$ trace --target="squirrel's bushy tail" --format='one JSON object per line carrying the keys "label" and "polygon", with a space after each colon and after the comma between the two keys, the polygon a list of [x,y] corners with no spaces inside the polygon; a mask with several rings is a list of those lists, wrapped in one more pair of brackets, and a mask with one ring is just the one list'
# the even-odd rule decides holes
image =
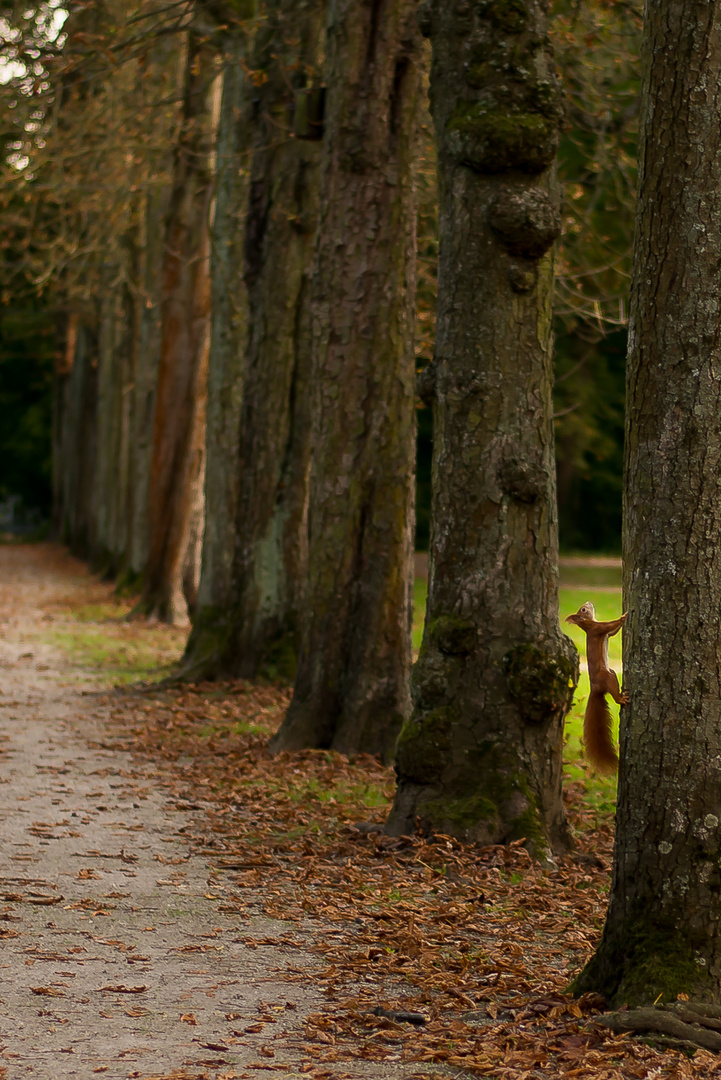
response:
{"label": "squirrel's bushy tail", "polygon": [[584,721],[584,744],[587,758],[598,772],[608,774],[616,772],[618,767],[618,757],[611,737],[612,716],[605,695],[598,691],[591,691],[587,703]]}

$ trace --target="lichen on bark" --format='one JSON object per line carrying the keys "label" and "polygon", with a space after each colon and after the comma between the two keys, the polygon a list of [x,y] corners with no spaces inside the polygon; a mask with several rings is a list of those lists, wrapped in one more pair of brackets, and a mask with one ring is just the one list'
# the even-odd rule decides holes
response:
{"label": "lichen on bark", "polygon": [[563,105],[548,38],[545,6],[535,0],[453,3],[425,0],[418,21],[433,45],[430,102],[439,143],[440,245],[436,351],[426,389],[434,407],[434,449],[429,591],[423,642],[413,674],[413,713],[401,732],[397,748],[398,793],[386,829],[395,834],[420,827],[490,843],[523,838],[539,856],[569,843],[561,796],[562,732],[578,675],[577,652],[558,627],[557,540],[551,394],[551,316],[554,242],[560,230],[559,193],[554,169]]}

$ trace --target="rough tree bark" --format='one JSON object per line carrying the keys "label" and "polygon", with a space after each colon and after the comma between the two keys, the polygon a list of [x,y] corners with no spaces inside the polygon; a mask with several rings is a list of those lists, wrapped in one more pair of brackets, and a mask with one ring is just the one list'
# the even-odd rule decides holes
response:
{"label": "rough tree bark", "polygon": [[93,528],[93,499],[97,434],[97,341],[96,328],[90,325],[87,313],[84,320],[77,311],[71,311],[65,319],[64,347],[56,365],[53,416],[53,531],[56,538],[67,544],[74,555],[84,558],[89,557]]}
{"label": "rough tree bark", "polygon": [[[212,554],[219,547],[209,513],[206,528],[200,607],[186,653],[184,675],[195,678],[226,673],[253,677],[264,667],[289,677],[293,672],[299,590],[305,575],[305,521],[310,423],[309,394],[309,317],[308,284],[317,216],[320,148],[317,142],[292,138],[295,95],[303,99],[306,82],[319,67],[325,9],[324,0],[276,0],[266,5],[249,62],[256,84],[246,98],[243,130],[249,141],[236,149],[236,169],[240,149],[253,153],[244,237],[244,274],[248,300],[247,338],[242,368],[242,414],[231,451],[212,458],[209,441],[208,485],[215,474],[225,478],[224,517],[232,527],[232,538],[218,559]],[[219,333],[232,314],[213,310],[213,322]],[[239,377],[232,391],[239,396]],[[237,230],[236,219],[225,227]],[[217,425],[209,426],[209,440]]]}
{"label": "rough tree bark", "polygon": [[138,610],[167,622],[181,624],[188,621],[188,610],[183,588],[183,574],[193,518],[204,471],[206,383],[210,325],[209,226],[211,208],[214,129],[217,109],[217,45],[211,28],[203,25],[197,13],[189,28],[182,119],[174,160],[172,188],[165,230],[165,247],[161,277],[161,341],[154,409],[153,444],[148,487],[148,556]]}
{"label": "rough tree bark", "polygon": [[118,267],[108,265],[101,285],[96,417],[97,434],[93,504],[94,522],[90,560],[95,570],[109,577],[115,577],[123,563],[127,538],[126,524],[129,504],[130,462],[130,412],[133,377],[131,332],[132,328],[131,303],[127,288],[118,282]]}
{"label": "rough tree bark", "polygon": [[275,750],[316,746],[389,755],[402,722],[409,715],[410,598],[413,521],[414,395],[415,210],[413,165],[419,105],[419,45],[413,0],[360,3],[330,0],[327,47],[328,92],[323,144],[321,214],[314,272],[312,308],[314,410],[309,525],[309,571],[297,675],[292,705],[273,743]]}
{"label": "rough tree bark", "polygon": [[435,359],[423,373],[421,392],[433,400],[434,444],[429,591],[423,642],[413,677],[414,712],[399,736],[396,760],[398,790],[386,830],[393,834],[412,832],[416,825],[488,844],[524,838],[538,854],[568,843],[561,788],[563,722],[579,672],[576,650],[559,629],[557,589],[557,527],[552,422],[551,314],[554,242],[561,226],[554,168],[562,106],[547,30],[546,7],[538,0],[452,4],[425,0],[419,20],[433,47],[430,100],[439,144],[440,234],[438,314]]}
{"label": "rough tree bark", "polygon": [[633,267],[627,381],[624,552],[624,586],[629,616],[624,635],[624,686],[630,690],[631,703],[623,710],[613,884],[600,948],[576,981],[576,991],[597,990],[616,1003],[673,1000],[679,992],[721,1002],[721,874],[719,870],[721,799],[721,657],[718,622],[721,605],[721,279],[718,270],[721,241],[721,9],[714,3],[667,1],[647,6],[644,33],[643,114],[640,137],[640,179]]}
{"label": "rough tree bark", "polygon": [[143,193],[139,214],[139,236],[135,267],[132,344],[133,372],[131,432],[132,464],[132,479],[127,520],[128,533],[125,565],[117,586],[136,590],[141,581],[148,554],[149,522],[148,491],[152,449],[154,405],[161,331],[159,289],[163,249],[163,224],[170,192],[166,186],[157,186]]}
{"label": "rough tree bark", "polygon": [[210,252],[212,309],[208,378],[208,398],[206,440],[206,509],[198,603],[182,669],[184,678],[201,678],[211,674],[205,659],[215,646],[214,627],[230,601],[238,481],[237,448],[247,326],[247,298],[242,279],[242,249],[243,223],[247,201],[248,145],[246,59],[247,45],[243,34],[231,34],[223,45],[223,83],[216,144],[216,188]]}

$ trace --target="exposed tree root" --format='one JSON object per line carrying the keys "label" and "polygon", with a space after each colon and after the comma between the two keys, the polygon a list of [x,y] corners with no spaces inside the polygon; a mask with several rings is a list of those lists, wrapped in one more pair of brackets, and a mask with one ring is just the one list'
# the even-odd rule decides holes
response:
{"label": "exposed tree root", "polygon": [[698,1002],[677,1002],[671,1005],[658,1005],[610,1013],[597,1017],[596,1021],[616,1032],[633,1032],[641,1034],[656,1034],[660,1037],[657,1041],[676,1049],[696,1049],[701,1048],[713,1051],[721,1051],[721,1006]]}

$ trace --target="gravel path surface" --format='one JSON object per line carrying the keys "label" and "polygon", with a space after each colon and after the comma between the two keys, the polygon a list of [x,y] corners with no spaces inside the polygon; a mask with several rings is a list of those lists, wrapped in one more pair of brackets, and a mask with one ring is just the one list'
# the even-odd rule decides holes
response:
{"label": "gravel path surface", "polygon": [[[303,1053],[303,1017],[321,1007],[323,996],[307,984],[283,980],[285,964],[314,966],[315,959],[298,948],[254,947],[251,940],[287,932],[289,927],[260,916],[241,923],[223,909],[208,861],[191,851],[190,836],[203,831],[203,802],[182,805],[171,793],[168,774],[108,746],[96,690],[84,689],[76,672],[70,681],[61,655],[37,639],[39,628],[52,619],[53,602],[88,585],[82,566],[51,545],[0,548],[0,1078],[178,1078],[291,1077],[316,1073]],[[413,1070],[353,1061],[323,1073],[323,1077],[403,1077]],[[87,718],[91,693],[93,718]]]}

